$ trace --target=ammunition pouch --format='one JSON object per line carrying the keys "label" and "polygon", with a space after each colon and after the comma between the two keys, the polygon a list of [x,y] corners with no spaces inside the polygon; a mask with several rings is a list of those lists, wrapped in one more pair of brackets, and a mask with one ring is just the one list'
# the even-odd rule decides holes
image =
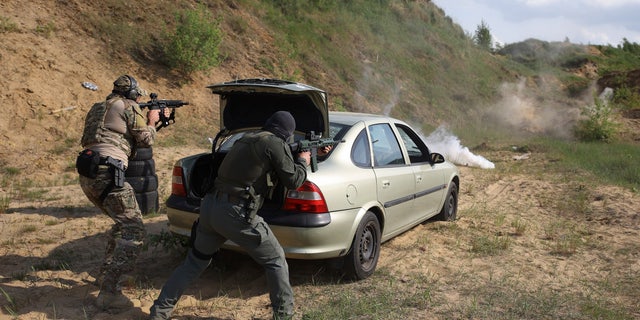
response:
{"label": "ammunition pouch", "polygon": [[95,179],[97,175],[98,169],[99,164],[100,166],[100,155],[99,153],[89,149],[84,149],[78,154],[76,161],[76,168],[78,173],[83,176],[88,178]]}

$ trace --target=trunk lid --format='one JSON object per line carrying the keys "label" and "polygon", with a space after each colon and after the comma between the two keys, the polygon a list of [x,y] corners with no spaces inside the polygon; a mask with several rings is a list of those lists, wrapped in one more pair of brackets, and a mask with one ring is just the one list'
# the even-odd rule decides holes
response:
{"label": "trunk lid", "polygon": [[329,134],[327,93],[322,90],[305,84],[276,79],[255,78],[220,83],[207,86],[214,94],[219,95],[220,115],[220,131],[230,133],[257,129],[262,127],[267,119],[275,112],[281,110],[290,112],[296,120],[296,131],[303,135],[312,131],[327,138]]}

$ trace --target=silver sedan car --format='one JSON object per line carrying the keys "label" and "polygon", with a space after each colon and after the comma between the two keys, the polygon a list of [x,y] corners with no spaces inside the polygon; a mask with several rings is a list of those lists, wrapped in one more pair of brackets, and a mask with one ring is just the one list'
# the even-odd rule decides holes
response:
{"label": "silver sedan car", "polygon": [[[295,140],[305,139],[312,132],[333,140],[335,144],[330,153],[318,160],[316,171],[308,169],[307,181],[297,190],[288,190],[278,185],[259,213],[268,223],[284,249],[287,257],[295,259],[338,259],[346,276],[356,279],[364,279],[371,275],[376,267],[382,243],[433,217],[450,222],[456,218],[459,184],[459,169],[440,154],[431,152],[423,140],[410,125],[400,120],[385,116],[359,113],[329,112],[325,91],[304,84],[272,79],[245,79],[208,86],[213,93],[220,96],[221,129],[213,143],[212,152],[190,156],[177,161],[173,169],[172,192],[166,203],[170,232],[190,237],[191,227],[199,212],[203,186],[216,176],[218,166],[235,141],[247,131],[258,129],[275,110],[286,110],[293,114],[297,124]],[[240,250],[234,243],[228,241],[224,248]]]}

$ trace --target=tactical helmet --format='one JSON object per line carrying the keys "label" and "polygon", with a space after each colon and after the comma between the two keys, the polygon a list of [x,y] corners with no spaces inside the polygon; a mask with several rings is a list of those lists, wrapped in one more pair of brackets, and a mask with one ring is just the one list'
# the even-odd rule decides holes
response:
{"label": "tactical helmet", "polygon": [[122,75],[114,81],[114,87],[112,91],[114,93],[120,94],[128,99],[134,100],[140,96],[148,95],[146,91],[138,86],[136,79],[131,76],[127,75]]}

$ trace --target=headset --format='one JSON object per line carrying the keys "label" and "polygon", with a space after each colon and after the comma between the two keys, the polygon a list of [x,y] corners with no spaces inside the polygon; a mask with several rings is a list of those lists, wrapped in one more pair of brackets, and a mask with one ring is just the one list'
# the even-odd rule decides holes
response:
{"label": "headset", "polygon": [[138,85],[136,79],[128,75],[126,75],[127,77],[130,81],[130,85],[128,89],[125,93],[125,97],[131,100],[135,100],[138,98],[139,94],[138,89],[137,91]]}
{"label": "headset", "polygon": [[125,75],[129,80],[130,84],[129,86],[126,90],[117,92],[118,93],[122,94],[125,98],[132,100],[136,100],[140,94],[139,93],[137,89],[138,88],[138,84],[136,80],[136,79],[131,76],[127,75]]}

